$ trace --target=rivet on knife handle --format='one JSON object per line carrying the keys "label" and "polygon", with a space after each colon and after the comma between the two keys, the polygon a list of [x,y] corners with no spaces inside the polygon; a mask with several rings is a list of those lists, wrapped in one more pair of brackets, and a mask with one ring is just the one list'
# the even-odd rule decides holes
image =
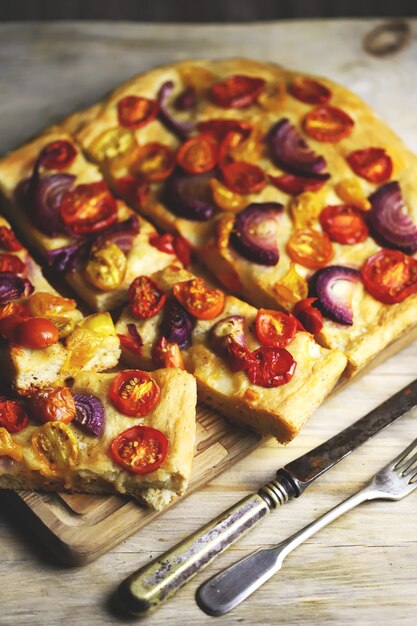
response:
{"label": "rivet on knife handle", "polygon": [[284,477],[264,485],[257,493],[246,497],[190,536],[150,563],[138,570],[122,582],[119,588],[119,598],[124,610],[137,615],[148,613],[157,608],[198,572],[207,565],[220,553],[241,537],[274,509],[283,504],[296,494],[290,483]]}

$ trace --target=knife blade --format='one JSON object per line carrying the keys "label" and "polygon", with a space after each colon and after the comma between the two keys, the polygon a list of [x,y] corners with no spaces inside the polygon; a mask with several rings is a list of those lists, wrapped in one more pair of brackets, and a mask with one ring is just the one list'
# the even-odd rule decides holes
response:
{"label": "knife blade", "polygon": [[355,422],[325,442],[277,471],[275,479],[260,488],[257,492],[246,497],[172,548],[132,574],[121,583],[118,590],[119,600],[125,611],[137,615],[148,614],[157,608],[217,556],[245,534],[273,510],[295,497],[299,497],[307,487],[325,472],[379,432],[417,405],[417,379]]}

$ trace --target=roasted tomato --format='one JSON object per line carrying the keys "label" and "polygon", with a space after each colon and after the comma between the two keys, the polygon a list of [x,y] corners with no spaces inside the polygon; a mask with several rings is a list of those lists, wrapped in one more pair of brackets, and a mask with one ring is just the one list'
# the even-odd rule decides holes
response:
{"label": "roasted tomato", "polygon": [[296,77],[290,85],[288,91],[292,96],[305,103],[319,105],[325,104],[331,99],[331,91],[324,85],[312,79],[305,77]]}
{"label": "roasted tomato", "polygon": [[386,154],[385,150],[381,148],[369,148],[358,150],[351,153],[347,156],[347,161],[354,172],[359,176],[374,184],[378,184],[388,181],[392,174],[393,166],[390,156]]}
{"label": "roasted tomato", "polygon": [[141,210],[149,197],[150,191],[150,183],[143,178],[139,178],[132,176],[126,176],[117,179],[114,183],[117,195],[121,197],[128,205],[137,210]]}
{"label": "roasted tomato", "polygon": [[255,165],[244,162],[234,162],[225,166],[222,171],[225,183],[230,190],[241,195],[246,195],[259,192],[263,189],[266,183],[266,176],[262,169]]}
{"label": "roasted tomato", "polygon": [[306,331],[314,335],[320,332],[323,326],[323,317],[320,311],[312,305],[318,298],[306,298],[299,301],[293,306],[293,313],[302,325]]}
{"label": "roasted tomato", "polygon": [[72,421],[76,414],[76,408],[75,401],[71,392],[67,387],[44,387],[38,391],[29,398],[31,416],[37,421],[42,423],[59,421],[67,424]]}
{"label": "roasted tomato", "polygon": [[286,91],[285,84],[282,82],[273,84],[269,83],[261,94],[257,97],[257,104],[263,109],[272,113],[282,113],[286,97]]}
{"label": "roasted tomato", "polygon": [[228,342],[227,347],[227,354],[228,358],[229,366],[232,372],[246,371],[252,366],[256,365],[256,359],[251,351],[244,345],[233,340],[233,339]]}
{"label": "roasted tomato", "polygon": [[192,174],[199,174],[207,172],[213,169],[217,163],[218,153],[217,141],[209,134],[199,134],[191,138],[183,143],[177,152],[176,161],[183,169]]}
{"label": "roasted tomato", "polygon": [[260,309],[257,314],[255,327],[258,340],[264,345],[272,347],[282,348],[286,346],[291,342],[295,335],[297,330],[297,324],[294,317],[282,312],[273,310]]}
{"label": "roasted tomato", "polygon": [[306,191],[318,191],[323,186],[326,181],[317,179],[293,175],[291,174],[284,174],[279,176],[269,176],[269,182],[283,192],[289,195],[296,196]]}
{"label": "roasted tomato", "polygon": [[335,190],[340,199],[345,203],[353,206],[363,211],[368,211],[371,207],[371,203],[366,196],[364,191],[362,188],[360,183],[357,178],[351,178],[342,180],[336,184]]}
{"label": "roasted tomato", "polygon": [[125,430],[116,437],[111,444],[110,450],[111,456],[115,462],[131,473],[138,474],[147,474],[159,468],[163,463],[166,457],[168,448],[168,441],[164,434],[158,430],[148,426],[137,425]]}
{"label": "roasted tomato", "polygon": [[135,317],[141,319],[149,319],[158,313],[163,307],[166,301],[166,295],[158,286],[156,282],[151,278],[147,276],[138,276],[131,284],[128,291],[128,298],[131,305],[132,312]]}
{"label": "roasted tomato", "polygon": [[243,75],[233,75],[213,85],[210,90],[210,96],[213,102],[217,105],[224,108],[244,108],[249,106],[255,102],[266,86],[265,81],[261,78]]}
{"label": "roasted tomato", "polygon": [[287,253],[293,261],[311,269],[317,269],[323,267],[329,263],[333,256],[333,249],[329,237],[325,234],[309,228],[296,230],[291,236],[287,244]]}
{"label": "roasted tomato", "polygon": [[350,205],[342,204],[344,205],[333,205],[325,207],[320,215],[320,222],[323,229],[327,234],[331,240],[343,244],[351,245],[365,241],[368,236],[368,228],[360,210]]}
{"label": "roasted tomato", "polygon": [[246,135],[238,131],[231,131],[223,138],[219,146],[218,159],[218,163],[220,168],[222,169],[236,160],[234,153],[238,146],[244,142]]}
{"label": "roasted tomato", "polygon": [[174,235],[167,233],[162,235],[154,234],[150,236],[149,241],[150,244],[159,250],[171,254],[176,255],[186,269],[190,265],[191,259],[192,247],[184,238],[179,235]]}
{"label": "roasted tomato", "polygon": [[184,369],[184,364],[181,351],[177,343],[168,343],[165,337],[161,337],[156,342],[152,351],[152,360],[155,367],[170,368],[177,368]]}
{"label": "roasted tomato", "polygon": [[39,161],[44,167],[48,169],[63,170],[68,168],[74,161],[77,155],[77,151],[73,144],[65,140],[57,140],[46,145],[42,150],[39,157]]}
{"label": "roasted tomato", "polygon": [[58,329],[59,333],[59,338],[61,339],[66,337],[71,334],[75,327],[75,320],[69,317],[63,316],[52,316],[47,319],[50,319]]}
{"label": "roasted tomato", "polygon": [[121,285],[125,276],[127,267],[127,260],[126,256],[119,246],[112,242],[100,247],[93,246],[90,256],[85,268],[85,276],[90,284],[102,291],[112,291]]}
{"label": "roasted tomato", "polygon": [[0,248],[4,249],[8,251],[17,251],[22,250],[21,244],[17,241],[13,232],[11,229],[5,226],[0,226]]}
{"label": "roasted tomato", "polygon": [[316,108],[309,112],[304,119],[304,130],[309,136],[318,141],[335,143],[348,136],[351,132],[354,126],[354,122],[347,113],[336,107],[325,105]]}
{"label": "roasted tomato", "polygon": [[26,412],[18,402],[0,396],[0,427],[5,428],[10,433],[17,433],[24,429],[28,423],[28,418]]}
{"label": "roasted tomato", "polygon": [[15,302],[11,302],[0,307],[0,335],[9,340],[13,339],[15,330],[21,322],[28,319],[29,317],[27,310],[22,304]]}
{"label": "roasted tomato", "polygon": [[101,163],[108,162],[118,167],[131,165],[137,158],[139,148],[134,133],[124,128],[116,127],[107,130],[100,134],[94,141],[89,149],[89,153],[95,161]]}
{"label": "roasted tomato", "polygon": [[0,427],[0,456],[6,456],[18,462],[22,461],[23,455],[23,450],[21,446],[15,442],[6,428]]}
{"label": "roasted tomato", "polygon": [[137,417],[146,415],[156,407],[160,399],[160,389],[156,382],[152,379],[148,373],[140,370],[126,370],[117,374],[114,379],[109,390],[109,397],[114,406],[121,412],[126,415],[133,417]]}
{"label": "roasted tomato", "polygon": [[290,266],[287,273],[274,285],[274,291],[280,304],[286,309],[291,309],[295,302],[306,297],[308,293],[308,285],[306,279],[299,274],[296,269],[294,263],[290,262]]}
{"label": "roasted tomato", "polygon": [[24,273],[25,269],[25,265],[20,258],[15,255],[6,253],[0,253],[0,272],[11,272],[16,274],[20,274]]}
{"label": "roasted tomato", "polygon": [[263,346],[252,353],[256,363],[252,363],[247,370],[248,377],[253,384],[268,388],[280,386],[289,382],[293,377],[296,367],[296,362],[288,351],[284,348],[278,348]]}
{"label": "roasted tomato", "polygon": [[142,349],[143,341],[139,341],[134,337],[130,335],[126,335],[118,334],[118,339],[119,337],[121,347],[139,356],[142,354]]}
{"label": "roasted tomato", "polygon": [[417,260],[397,250],[383,249],[367,259],[361,269],[361,276],[366,290],[377,300],[383,303],[388,304],[398,303],[417,292]]}
{"label": "roasted tomato", "polygon": [[47,292],[37,292],[29,298],[27,305],[29,314],[34,317],[53,317],[62,315],[62,314],[76,309],[76,301],[72,299],[63,297]]}
{"label": "roasted tomato", "polygon": [[46,318],[36,317],[22,321],[15,329],[14,338],[16,343],[24,347],[37,349],[46,347],[56,343],[59,338],[59,330],[52,321]]}
{"label": "roasted tomato", "polygon": [[210,185],[212,193],[213,199],[217,207],[224,211],[228,211],[239,212],[244,209],[247,204],[247,199],[241,195],[232,191],[215,178],[210,179]]}
{"label": "roasted tomato", "polygon": [[159,111],[159,104],[155,101],[142,97],[131,95],[123,98],[119,101],[117,106],[118,116],[118,120],[120,125],[131,130],[136,130],[144,126],[156,118]]}
{"label": "roasted tomato", "polygon": [[229,132],[236,132],[245,137],[249,136],[253,127],[243,120],[223,119],[213,119],[205,121],[199,123],[197,127],[200,132],[212,134],[218,142],[221,142]]}
{"label": "roasted tomato", "polygon": [[151,142],[140,147],[138,156],[133,170],[150,182],[159,182],[169,177],[172,173],[175,167],[175,154],[168,146],[155,142]]}
{"label": "roasted tomato", "polygon": [[57,421],[53,422],[48,422],[34,432],[32,436],[32,447],[41,465],[40,472],[47,474],[55,474],[75,465],[78,461],[79,451],[77,440],[73,431],[68,425],[62,422]]}
{"label": "roasted tomato", "polygon": [[219,315],[223,310],[225,305],[225,296],[222,290],[216,289],[210,289],[206,284],[204,280],[200,278],[195,278],[188,281],[180,282],[175,284],[173,290],[174,296],[183,307],[193,316],[198,319],[206,320],[213,319]]}
{"label": "roasted tomato", "polygon": [[84,235],[96,232],[108,227],[117,221],[117,205],[115,200],[104,181],[94,183],[82,184],[70,189],[65,193],[60,206],[60,213],[63,221],[68,228],[76,235]]}

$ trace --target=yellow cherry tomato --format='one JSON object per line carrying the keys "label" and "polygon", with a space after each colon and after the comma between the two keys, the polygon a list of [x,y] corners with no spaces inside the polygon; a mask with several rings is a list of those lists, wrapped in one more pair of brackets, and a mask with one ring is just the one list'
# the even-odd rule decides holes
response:
{"label": "yellow cherry tomato", "polygon": [[59,338],[65,338],[73,331],[75,327],[75,323],[73,319],[61,316],[47,318],[55,324],[58,329],[59,333]]}
{"label": "yellow cherry tomato", "polygon": [[318,192],[307,192],[302,193],[293,199],[290,205],[291,212],[296,228],[310,228],[317,224],[318,218],[324,206],[323,200],[321,194]]}
{"label": "yellow cherry tomato", "polygon": [[308,293],[308,287],[307,282],[303,277],[299,275],[295,268],[294,264],[290,261],[290,266],[288,272],[275,284],[273,289],[279,303],[282,307],[290,311],[296,302],[307,297]]}
{"label": "yellow cherry tomato", "polygon": [[34,432],[31,439],[32,447],[38,460],[41,465],[40,472],[48,474],[55,474],[72,467],[77,463],[79,456],[79,450],[77,440],[71,427],[62,422],[55,421],[53,422],[48,422]]}
{"label": "yellow cherry tomato", "polygon": [[0,427],[0,456],[5,456],[9,457],[15,461],[20,462],[23,457],[22,451],[22,447],[14,441],[12,437],[8,431],[4,427]]}
{"label": "yellow cherry tomato", "polygon": [[234,193],[219,181],[213,177],[210,181],[210,185],[214,202],[219,209],[226,211],[240,212],[247,204],[248,202],[244,196]]}
{"label": "yellow cherry tomato", "polygon": [[63,313],[76,309],[76,301],[72,299],[63,297],[47,292],[35,292],[29,299],[27,303],[29,314],[33,317],[47,317],[49,318],[59,316]]}
{"label": "yellow cherry tomato", "polygon": [[92,331],[99,334],[107,336],[115,336],[116,332],[113,321],[109,312],[104,312],[100,313],[93,314],[85,318],[79,325],[81,327]]}
{"label": "yellow cherry tomato", "polygon": [[368,211],[371,207],[371,203],[366,196],[359,181],[355,177],[350,179],[345,179],[336,184],[335,190],[337,194],[342,201],[364,211]]}
{"label": "yellow cherry tomato", "polygon": [[89,153],[93,160],[99,163],[109,162],[112,166],[117,167],[130,166],[136,159],[139,149],[134,133],[126,128],[116,127],[105,131],[96,138],[89,148]]}
{"label": "yellow cherry tomato", "polygon": [[268,85],[266,89],[258,96],[257,100],[257,104],[261,106],[265,110],[274,113],[281,113],[285,102],[286,96],[286,91],[284,83],[277,83],[272,85]]}
{"label": "yellow cherry tomato", "polygon": [[97,248],[93,248],[89,259],[85,268],[85,276],[89,283],[101,291],[111,291],[120,286],[123,281],[126,272],[127,264],[127,260],[126,256],[120,248],[115,243],[111,242],[103,247]]}

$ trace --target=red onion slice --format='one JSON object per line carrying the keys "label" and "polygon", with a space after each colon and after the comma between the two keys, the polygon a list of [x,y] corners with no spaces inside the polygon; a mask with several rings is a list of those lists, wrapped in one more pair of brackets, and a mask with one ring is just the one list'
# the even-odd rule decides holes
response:
{"label": "red onion slice", "polygon": [[35,289],[29,280],[18,275],[12,272],[2,272],[0,275],[0,305],[7,304],[11,301],[26,297],[32,294]]}
{"label": "red onion slice", "polygon": [[110,227],[105,231],[100,233],[94,243],[97,248],[104,247],[110,243],[115,243],[126,255],[132,247],[134,239],[140,231],[140,225],[137,216],[134,215],[129,218]]}
{"label": "red onion slice", "polygon": [[159,116],[161,120],[167,127],[170,130],[181,139],[187,138],[190,133],[194,130],[194,125],[191,121],[185,122],[181,122],[175,119],[168,108],[168,102],[171,93],[174,88],[174,84],[173,81],[167,81],[162,84],[157,95],[157,99],[160,107]]}
{"label": "red onion slice", "polygon": [[239,214],[236,218],[230,241],[234,248],[243,256],[249,260],[262,265],[273,266],[277,264],[279,259],[279,252],[277,242],[278,219],[283,210],[283,206],[278,203],[268,202],[270,203],[257,203],[251,204]]}
{"label": "red onion slice", "polygon": [[221,356],[226,357],[228,354],[228,346],[233,342],[243,347],[246,345],[244,330],[244,317],[239,315],[231,315],[220,320],[210,329],[210,342],[215,352]]}
{"label": "red onion slice", "polygon": [[406,206],[403,200],[400,187],[398,182],[394,181],[382,186],[370,196],[371,205],[371,209],[368,214],[369,218],[369,223],[376,239],[384,246],[400,250],[406,253],[412,254],[417,251],[417,227],[411,219]]}
{"label": "red onion slice", "polygon": [[103,433],[105,425],[105,411],[104,406],[100,399],[94,395],[90,394],[81,394],[73,392],[72,394],[74,398],[76,407],[76,414],[73,420],[73,422],[88,433],[96,436],[100,436]]}
{"label": "red onion slice", "polygon": [[169,208],[177,215],[193,221],[207,221],[211,219],[215,211],[215,206],[212,197],[211,188],[209,182],[214,175],[213,171],[202,174],[190,175],[184,175],[178,174],[173,176],[168,180],[166,190],[166,198]]}
{"label": "red onion slice", "polygon": [[310,289],[311,295],[317,297],[317,302],[313,304],[321,311],[324,316],[342,324],[349,325],[353,325],[352,297],[354,288],[360,279],[360,273],[358,270],[343,266],[335,265],[323,268],[317,271],[310,280]]}
{"label": "red onion slice", "polygon": [[173,300],[168,303],[164,310],[164,317],[161,326],[161,332],[169,344],[170,343],[177,343],[180,349],[188,348],[191,344],[191,335],[194,325],[194,321],[188,313],[176,300]]}
{"label": "red onion slice", "polygon": [[136,325],[134,323],[131,323],[127,324],[127,329],[131,338],[133,339],[138,347],[142,347],[144,344],[143,340],[138,330]]}
{"label": "red onion slice", "polygon": [[191,86],[189,86],[180,93],[177,97],[174,104],[175,108],[182,111],[187,111],[192,109],[196,106],[197,102],[197,95],[195,89]]}
{"label": "red onion slice", "polygon": [[74,272],[79,264],[88,257],[89,250],[90,246],[84,241],[77,241],[67,246],[48,251],[46,254],[46,260],[49,266],[56,271],[61,273]]}
{"label": "red onion slice", "polygon": [[287,118],[283,118],[275,124],[269,132],[268,137],[270,147],[273,159],[279,167],[288,172],[297,175],[326,180],[330,175],[321,172],[326,166],[326,161],[323,157],[318,155],[311,149],[303,138]]}

